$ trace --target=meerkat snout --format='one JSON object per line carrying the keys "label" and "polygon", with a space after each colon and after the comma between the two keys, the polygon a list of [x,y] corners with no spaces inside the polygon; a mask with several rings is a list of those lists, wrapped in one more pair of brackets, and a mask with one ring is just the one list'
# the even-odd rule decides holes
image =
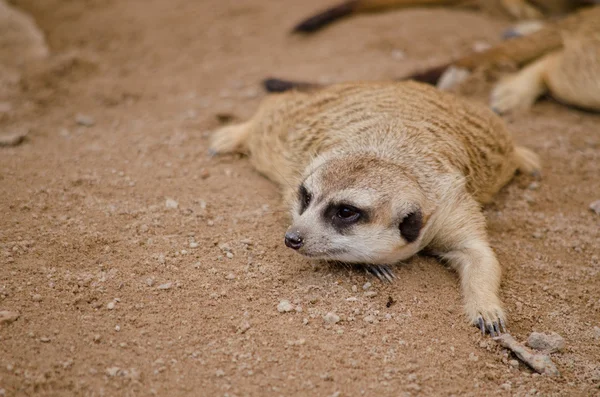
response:
{"label": "meerkat snout", "polygon": [[298,230],[291,230],[285,233],[285,245],[290,248],[296,250],[300,249],[303,245],[303,240],[302,236]]}

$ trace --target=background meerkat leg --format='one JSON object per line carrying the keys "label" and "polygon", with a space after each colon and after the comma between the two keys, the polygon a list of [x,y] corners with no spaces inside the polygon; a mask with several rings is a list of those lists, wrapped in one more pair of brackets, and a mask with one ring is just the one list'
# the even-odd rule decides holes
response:
{"label": "background meerkat leg", "polygon": [[525,0],[502,0],[501,2],[506,11],[511,14],[514,18],[519,19],[538,19],[543,17],[542,13],[535,7],[530,4]]}
{"label": "background meerkat leg", "polygon": [[496,112],[502,114],[517,109],[522,109],[530,107],[540,96],[548,91],[545,79],[546,73],[549,67],[557,58],[561,56],[562,51],[558,51],[547,55],[535,61],[518,72],[502,79],[494,88],[491,93],[490,106]]}
{"label": "background meerkat leg", "polygon": [[245,153],[245,143],[251,130],[251,120],[243,123],[226,126],[221,128],[212,134],[210,141],[209,152],[212,155],[236,152]]}
{"label": "background meerkat leg", "polygon": [[485,228],[485,219],[477,203],[469,197],[464,197],[459,209],[454,209],[446,220],[438,235],[444,236],[442,241],[437,241],[435,245],[441,244],[443,250],[438,256],[447,261],[458,273],[460,278],[466,313],[470,322],[479,326],[484,334],[486,330],[493,336],[505,328],[505,317],[498,294],[501,274],[501,269],[494,252],[489,245]]}
{"label": "background meerkat leg", "polygon": [[565,34],[563,54],[549,64],[546,71],[545,80],[552,97],[563,103],[595,111],[600,111],[600,20],[595,26],[589,24],[580,31],[570,34]]}

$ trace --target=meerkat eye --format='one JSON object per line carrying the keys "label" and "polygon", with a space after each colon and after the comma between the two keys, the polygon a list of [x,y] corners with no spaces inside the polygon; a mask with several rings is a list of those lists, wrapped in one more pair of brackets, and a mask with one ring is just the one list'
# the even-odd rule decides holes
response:
{"label": "meerkat eye", "polygon": [[311,200],[312,200],[312,196],[308,191],[304,185],[301,185],[299,189],[300,210],[299,213],[302,214],[310,204]]}
{"label": "meerkat eye", "polygon": [[338,209],[336,213],[336,217],[341,219],[345,221],[346,222],[353,222],[359,219],[361,215],[360,210],[354,207],[346,205],[341,205]]}
{"label": "meerkat eye", "polygon": [[406,242],[410,243],[414,242],[418,238],[423,225],[422,213],[419,209],[413,212],[406,215],[400,223],[399,228],[402,236]]}

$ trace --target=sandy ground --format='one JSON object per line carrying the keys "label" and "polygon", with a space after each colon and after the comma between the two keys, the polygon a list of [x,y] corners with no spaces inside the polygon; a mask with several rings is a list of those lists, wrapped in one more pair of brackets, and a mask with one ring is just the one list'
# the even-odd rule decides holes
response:
{"label": "sandy ground", "polygon": [[[496,43],[508,22],[472,11],[415,10],[363,16],[340,23],[309,39],[286,34],[298,18],[322,6],[321,1],[211,0],[13,0],[18,7],[32,14],[49,41],[49,58],[4,70],[0,98],[0,129],[3,134],[29,130],[25,143],[15,147],[0,147],[0,309],[20,313],[16,321],[0,325],[0,396],[142,396],[151,395],[230,396],[577,395],[600,395],[600,217],[588,209],[591,202],[600,199],[600,117],[542,101],[532,111],[505,117],[518,141],[540,152],[545,164],[543,179],[538,184],[519,176],[486,209],[491,240],[504,269],[501,295],[509,316],[509,331],[521,341],[533,331],[556,332],[565,338],[566,349],[551,356],[563,375],[557,379],[534,374],[490,339],[465,322],[456,274],[431,258],[417,257],[396,268],[397,282],[387,286],[358,270],[312,264],[284,247],[283,235],[288,223],[276,187],[253,171],[245,159],[233,156],[210,159],[206,154],[208,133],[219,125],[218,115],[250,116],[263,95],[259,80],[269,75],[327,81],[391,78],[449,58],[482,43]],[[277,304],[289,299],[295,310],[279,314]],[[329,311],[340,316],[335,325],[322,319]],[[473,100],[482,100],[482,90],[473,93]]]}

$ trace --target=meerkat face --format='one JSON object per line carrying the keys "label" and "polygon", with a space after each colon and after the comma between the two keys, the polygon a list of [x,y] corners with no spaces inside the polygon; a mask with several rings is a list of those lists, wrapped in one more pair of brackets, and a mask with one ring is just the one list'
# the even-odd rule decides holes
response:
{"label": "meerkat face", "polygon": [[340,261],[350,263],[388,264],[394,263],[414,255],[420,248],[420,240],[427,218],[423,208],[424,196],[417,183],[405,174],[398,166],[373,157],[346,156],[325,161],[316,161],[299,186],[292,209],[294,221],[285,234],[285,242],[287,246],[310,258]]}

